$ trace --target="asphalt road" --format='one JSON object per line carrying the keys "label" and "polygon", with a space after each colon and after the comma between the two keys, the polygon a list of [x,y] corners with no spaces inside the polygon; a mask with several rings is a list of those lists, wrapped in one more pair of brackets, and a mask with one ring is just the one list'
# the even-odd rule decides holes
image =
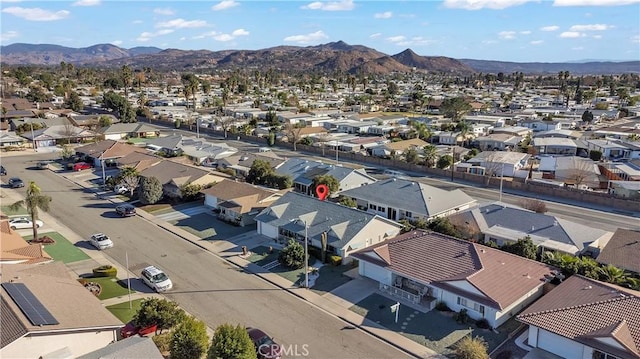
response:
{"label": "asphalt road", "polygon": [[[2,162],[11,176],[19,176],[26,182],[33,180],[53,199],[49,214],[84,238],[88,238],[92,233],[104,232],[110,235],[115,244],[114,248],[105,251],[106,255],[125,267],[128,254],[130,271],[136,273],[148,265],[156,265],[165,270],[174,282],[174,288],[167,296],[211,327],[227,322],[260,328],[276,338],[282,344],[296,346],[299,354],[304,354],[305,344],[308,351],[308,358],[404,358],[406,354],[360,330],[351,328],[346,323],[249,273],[245,273],[216,256],[163,230],[139,217],[121,218],[114,215],[112,203],[100,199],[73,183],[52,172],[28,169],[36,158],[51,158],[53,154],[40,154],[27,157],[19,156],[2,157]],[[19,190],[24,196],[24,188]]]}

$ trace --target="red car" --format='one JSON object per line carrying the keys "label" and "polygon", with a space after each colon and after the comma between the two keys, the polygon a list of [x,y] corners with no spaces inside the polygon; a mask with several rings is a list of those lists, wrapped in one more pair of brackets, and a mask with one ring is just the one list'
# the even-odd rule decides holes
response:
{"label": "red car", "polygon": [[127,338],[136,335],[145,336],[156,332],[157,328],[157,325],[154,325],[142,328],[137,326],[132,322],[128,322],[125,326],[121,328],[120,333],[122,338]]}
{"label": "red car", "polygon": [[84,162],[78,162],[73,165],[73,170],[75,171],[79,171],[92,168],[91,164]]}
{"label": "red car", "polygon": [[247,331],[256,348],[257,355],[258,359],[281,359],[283,352],[283,348],[278,344],[274,342],[272,338],[262,331],[258,329],[252,328],[247,328]]}

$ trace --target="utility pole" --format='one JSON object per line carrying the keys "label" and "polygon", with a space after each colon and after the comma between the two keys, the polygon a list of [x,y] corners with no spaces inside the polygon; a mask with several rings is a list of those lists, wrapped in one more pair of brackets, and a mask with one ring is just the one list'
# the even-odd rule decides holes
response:
{"label": "utility pole", "polygon": [[451,173],[451,182],[454,182],[454,173],[455,155],[455,146],[456,145],[452,146],[452,156]]}
{"label": "utility pole", "polygon": [[336,140],[336,146],[335,150],[336,160],[336,165],[338,162],[338,140]]}
{"label": "utility pole", "polygon": [[308,262],[308,226],[306,221],[304,221],[305,229],[305,243],[304,247],[305,253],[304,257],[305,265],[305,288],[309,289],[309,276],[308,271],[309,273]]}
{"label": "utility pole", "polygon": [[502,196],[503,188],[504,170],[504,162],[502,165],[501,175],[499,191],[499,202],[502,203]]}

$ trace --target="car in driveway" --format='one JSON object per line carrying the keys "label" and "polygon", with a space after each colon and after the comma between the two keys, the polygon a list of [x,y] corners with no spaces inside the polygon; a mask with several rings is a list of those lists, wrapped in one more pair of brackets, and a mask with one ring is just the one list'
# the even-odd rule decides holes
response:
{"label": "car in driveway", "polygon": [[79,171],[92,168],[91,164],[90,164],[86,162],[78,162],[73,165],[73,171]]}
{"label": "car in driveway", "polygon": [[106,235],[103,233],[98,233],[94,234],[90,237],[89,242],[95,247],[100,250],[106,249],[108,248],[112,248],[114,244],[113,243],[111,239]]}
{"label": "car in driveway", "polygon": [[132,216],[136,215],[136,209],[133,205],[126,203],[123,204],[119,205],[115,208],[116,213],[123,217]]}
{"label": "car in driveway", "polygon": [[252,328],[248,327],[250,328],[246,328],[248,334],[255,346],[258,359],[281,359],[283,352],[283,348],[278,344],[268,335],[260,329]]}
{"label": "car in driveway", "polygon": [[12,188],[17,188],[24,187],[25,185],[21,178],[15,177],[13,177],[8,180],[8,185]]}
{"label": "car in driveway", "polygon": [[167,274],[158,268],[154,266],[149,266],[144,268],[141,274],[141,278],[144,283],[156,292],[164,292],[172,289],[173,285]]}
{"label": "car in driveway", "polygon": [[143,336],[155,333],[157,329],[157,325],[152,325],[145,327],[138,327],[134,322],[130,322],[123,326],[120,331],[120,334],[123,339],[136,335]]}
{"label": "car in driveway", "polygon": [[[33,228],[33,223],[31,219],[27,217],[20,217],[16,218],[12,218],[9,220],[9,224],[10,228],[14,230],[19,229],[29,229]],[[36,227],[39,228],[43,226],[43,222],[40,220],[36,220]]]}

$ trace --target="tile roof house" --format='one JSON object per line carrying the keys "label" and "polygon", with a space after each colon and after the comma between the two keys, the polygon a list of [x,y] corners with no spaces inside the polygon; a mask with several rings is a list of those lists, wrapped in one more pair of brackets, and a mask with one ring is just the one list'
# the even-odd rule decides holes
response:
{"label": "tile roof house", "polygon": [[341,195],[354,199],[359,209],[397,221],[402,219],[415,220],[423,219],[428,220],[449,215],[469,208],[475,204],[475,200],[459,189],[447,191],[423,183],[397,178],[392,178],[383,181],[379,181],[342,192]]}
{"label": "tile roof house", "polygon": [[367,174],[364,169],[357,169],[330,164],[326,164],[318,161],[313,161],[297,158],[289,158],[276,169],[276,173],[292,177],[294,191],[310,195],[314,195],[312,192],[312,184],[314,176],[323,175],[330,175],[337,179],[339,183],[339,189],[336,193],[332,193],[332,197],[345,190],[376,182],[376,179]]}
{"label": "tile roof house", "polygon": [[528,326],[528,345],[534,348],[525,358],[550,358],[549,353],[564,358],[605,358],[636,359],[640,358],[640,292],[601,282],[578,275],[570,277],[518,315],[517,319]]}
{"label": "tile roof house", "polygon": [[34,264],[52,261],[52,258],[44,251],[44,247],[40,244],[31,244],[25,241],[21,235],[16,231],[11,229],[8,221],[8,217],[0,214],[0,232],[1,236],[0,257],[0,264],[17,264],[21,263],[28,264]]}
{"label": "tile roof house", "polygon": [[628,271],[634,272],[640,275],[640,231],[618,228],[608,241],[602,241],[599,246],[600,251],[596,259],[599,263],[606,264],[610,264]]}
{"label": "tile roof house", "polygon": [[485,318],[493,328],[498,327],[542,295],[546,279],[554,269],[550,266],[476,243],[460,240],[434,232],[420,231],[413,231],[398,236],[351,254],[359,261],[359,274],[379,282],[380,290],[390,295],[410,299],[414,304],[423,305],[429,310],[435,307],[436,302],[443,302],[454,311],[467,310],[470,317],[474,319]]}
{"label": "tile roof house", "polygon": [[371,155],[381,157],[389,156],[393,153],[397,155],[401,155],[406,151],[411,148],[417,149],[419,153],[423,147],[430,144],[422,139],[416,138],[406,140],[386,143],[370,148]]}
{"label": "tile roof house", "polygon": [[455,224],[460,223],[468,224],[472,232],[480,233],[480,239],[486,243],[491,241],[500,246],[528,236],[536,245],[541,246],[548,250],[553,250],[576,255],[591,250],[603,241],[611,237],[612,233],[601,229],[587,226],[560,218],[527,210],[502,203],[489,203],[449,217],[450,221]]}
{"label": "tile roof house", "polygon": [[135,138],[158,137],[160,134],[160,130],[147,124],[134,122],[136,123],[115,123],[111,125],[97,129],[97,133],[101,134],[105,139],[116,140],[120,140],[128,138]]}
{"label": "tile roof house", "polygon": [[0,148],[5,147],[19,147],[24,145],[26,141],[26,139],[22,137],[15,134],[15,132],[0,132]]}
{"label": "tile roof house", "polygon": [[397,235],[402,228],[400,224],[382,217],[364,212],[327,201],[321,201],[315,198],[292,192],[288,192],[256,216],[257,232],[270,238],[279,239],[295,238],[304,242],[305,232],[305,222],[307,227],[306,233],[310,245],[321,248],[320,237],[325,231],[328,235],[327,246],[328,252],[336,254],[344,258],[356,250],[370,246]]}
{"label": "tile roof house", "polygon": [[71,143],[79,143],[92,140],[97,136],[93,131],[86,130],[69,124],[67,125],[47,125],[47,127],[32,131],[26,131],[20,135],[31,143],[35,143],[36,148],[49,147],[53,147],[60,143],[62,144]]}
{"label": "tile roof house", "polygon": [[139,172],[160,162],[166,160],[159,156],[149,153],[146,151],[134,151],[116,160],[118,167],[133,167]]}
{"label": "tile roof house", "polygon": [[104,161],[108,167],[111,164],[117,164],[118,159],[119,159],[134,152],[143,152],[144,150],[136,146],[110,139],[106,139],[98,142],[92,143],[79,147],[75,148],[76,155],[83,157],[86,162],[90,162],[96,167],[102,167],[102,161]]}
{"label": "tile roof house", "polygon": [[[70,275],[63,262],[53,262],[35,266],[22,264],[2,265],[2,285],[0,289],[0,316],[2,327],[0,334],[0,358],[74,358],[106,346],[118,338],[118,329],[122,327],[122,322],[102,306],[99,300]],[[27,315],[18,305],[21,301],[7,291],[7,285],[23,287],[35,297],[36,303],[28,302],[34,304],[41,304],[41,308],[35,307],[39,314],[44,308],[54,320],[47,320],[45,324],[40,324],[32,314]]]}
{"label": "tile roof house", "polygon": [[141,177],[155,177],[159,180],[163,187],[163,192],[165,196],[176,198],[181,197],[181,186],[188,184],[192,184],[204,186],[221,181],[223,177],[216,176],[209,171],[196,167],[179,163],[169,160],[164,160],[143,170],[139,173]]}
{"label": "tile roof house", "polygon": [[211,207],[218,212],[218,217],[224,220],[238,225],[243,226],[255,223],[254,217],[261,211],[281,196],[281,192],[270,190],[242,182],[238,182],[231,180],[226,179],[200,191],[205,196],[204,201],[205,206]]}

